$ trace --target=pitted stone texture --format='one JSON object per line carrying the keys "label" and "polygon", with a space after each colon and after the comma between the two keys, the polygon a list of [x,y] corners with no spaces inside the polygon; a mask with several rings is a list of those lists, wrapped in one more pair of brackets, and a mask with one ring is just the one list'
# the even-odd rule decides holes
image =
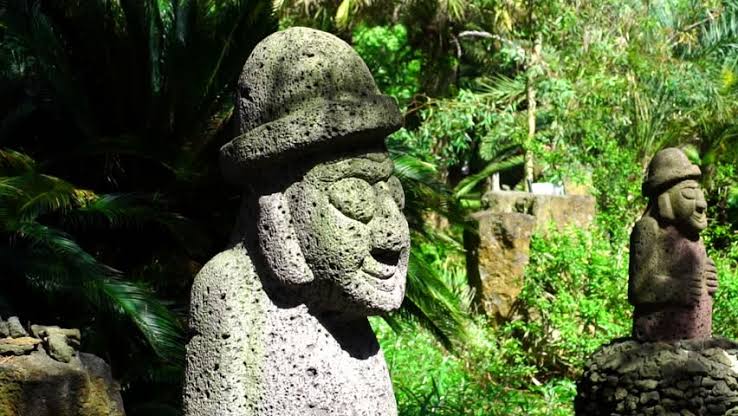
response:
{"label": "pitted stone texture", "polygon": [[333,35],[309,28],[295,27],[271,35],[256,46],[245,65],[240,78],[236,101],[236,116],[239,136],[221,149],[221,166],[227,179],[232,182],[241,183],[249,177],[249,172],[279,160],[287,160],[313,152],[353,147],[374,142],[396,130],[402,125],[402,117],[393,99],[380,94],[368,69],[356,52],[346,43]]}
{"label": "pitted stone texture", "polygon": [[359,152],[295,170],[304,174],[283,192],[267,192],[246,197],[239,222],[237,245],[212,259],[197,276],[192,290],[190,325],[193,337],[188,346],[184,401],[186,416],[225,415],[340,415],[395,416],[397,411],[391,383],[383,356],[365,316],[397,309],[403,300],[409,250],[409,230],[400,210],[403,203],[401,185],[392,175],[392,164],[386,153]]}
{"label": "pitted stone texture", "polygon": [[70,362],[76,353],[76,349],[79,345],[81,339],[81,335],[79,329],[71,329],[61,328],[57,326],[53,326],[31,325],[31,333],[37,338],[43,341],[47,349],[50,356],[58,361],[65,362]]}
{"label": "pitted stone texture", "polygon": [[403,301],[409,252],[409,230],[401,211],[405,199],[384,144],[385,136],[401,126],[400,112],[391,98],[380,95],[366,66],[349,46],[335,36],[305,28],[295,28],[272,35],[254,48],[240,79],[236,107],[239,135],[221,149],[221,163],[226,178],[247,188],[231,247],[211,260],[196,277],[192,290],[190,325],[193,337],[188,344],[184,398],[185,416],[288,416],[297,415],[394,416],[397,411],[387,367],[366,316],[397,310]]}
{"label": "pitted stone texture", "polygon": [[187,348],[188,357],[184,397],[185,415],[192,416],[285,416],[300,415],[373,416],[396,415],[397,411],[391,383],[382,353],[366,318],[344,321],[314,313],[304,304],[294,304],[280,297],[290,298],[289,294],[273,295],[271,289],[265,288],[256,274],[250,255],[243,246],[239,245],[218,255],[207,264],[197,277],[193,291],[190,324],[195,334]]}
{"label": "pitted stone texture", "polygon": [[79,345],[81,338],[79,329],[67,329],[54,326],[31,325],[32,336],[30,336],[17,317],[10,317],[7,323],[7,329],[4,336],[0,332],[0,355],[28,355],[35,351],[41,351],[46,353],[52,358],[58,361],[68,363],[77,353],[76,349]]}
{"label": "pitted stone texture", "polygon": [[17,416],[121,416],[125,415],[118,384],[113,380],[109,368],[102,359],[89,354],[81,353],[66,363],[56,361],[42,351],[37,351],[28,355],[0,358],[0,415]]}
{"label": "pitted stone texture", "polygon": [[648,175],[643,185],[644,194],[649,198],[649,205],[643,216],[635,225],[632,232],[630,245],[631,249],[629,273],[629,302],[634,305],[633,337],[641,340],[650,341],[707,338],[711,337],[713,297],[718,287],[717,271],[713,262],[707,256],[704,245],[698,234],[707,226],[705,197],[696,179],[699,175],[699,168],[691,163],[679,149],[669,148],[658,152],[649,166]]}
{"label": "pitted stone texture", "polygon": [[595,352],[586,365],[584,373],[577,384],[577,394],[575,402],[576,415],[587,416],[622,415],[738,415],[738,344],[727,340],[714,338],[705,340],[690,340],[671,342],[641,342],[629,339],[616,341]]}
{"label": "pitted stone texture", "polygon": [[510,319],[510,312],[524,285],[524,277],[529,258],[531,236],[535,233],[546,234],[552,225],[561,230],[571,226],[582,228],[590,227],[595,214],[595,200],[592,196],[582,195],[571,195],[561,196],[532,194],[525,192],[503,191],[490,191],[483,196],[483,203],[489,208],[473,215],[478,224],[478,233],[466,233],[464,240],[467,256],[467,271],[470,283],[476,290],[476,301],[480,309],[498,322]]}

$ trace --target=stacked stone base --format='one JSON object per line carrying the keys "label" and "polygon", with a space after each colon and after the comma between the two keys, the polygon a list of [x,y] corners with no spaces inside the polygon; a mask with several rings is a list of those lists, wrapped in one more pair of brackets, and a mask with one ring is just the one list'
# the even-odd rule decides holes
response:
{"label": "stacked stone base", "polygon": [[692,340],[673,342],[640,342],[630,339],[617,340],[595,352],[586,365],[584,373],[577,385],[577,396],[575,400],[575,408],[577,416],[656,415],[684,416],[693,415],[738,415],[738,343],[723,339],[712,338],[705,340]]}

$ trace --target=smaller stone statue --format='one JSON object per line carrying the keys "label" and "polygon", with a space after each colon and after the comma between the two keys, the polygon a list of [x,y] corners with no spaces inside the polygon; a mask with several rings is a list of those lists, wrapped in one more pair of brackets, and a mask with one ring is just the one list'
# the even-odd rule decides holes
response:
{"label": "smaller stone statue", "polygon": [[711,335],[713,298],[718,286],[716,266],[708,257],[699,233],[707,226],[705,196],[697,181],[702,177],[699,167],[691,163],[680,149],[668,148],[658,152],[651,161],[642,191],[649,201],[646,211],[632,229],[628,297],[634,308],[633,337],[616,339],[600,348],[590,357],[578,382],[574,408],[577,416],[706,415],[711,416],[738,416],[738,343]]}
{"label": "smaller stone statue", "polygon": [[635,225],[631,233],[628,298],[634,308],[633,337],[641,341],[663,341],[710,338],[713,300],[718,284],[716,268],[712,260],[708,258],[700,233],[707,225],[705,196],[698,182],[701,175],[699,167],[691,163],[683,152],[676,148],[667,148],[658,152],[651,161],[642,191],[649,200],[646,212]]}

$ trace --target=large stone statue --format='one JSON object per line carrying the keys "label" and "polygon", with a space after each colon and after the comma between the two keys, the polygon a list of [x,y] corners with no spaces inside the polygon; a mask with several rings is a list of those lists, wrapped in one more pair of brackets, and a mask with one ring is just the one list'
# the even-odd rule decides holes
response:
{"label": "large stone statue", "polygon": [[642,188],[644,195],[650,199],[646,212],[635,225],[631,235],[630,274],[628,298],[634,308],[633,337],[642,341],[663,341],[711,337],[711,324],[713,297],[718,285],[715,265],[706,255],[705,248],[699,234],[707,226],[705,197],[697,181],[701,175],[699,167],[692,164],[680,149],[668,148],[657,153],[650,163],[647,177]]}
{"label": "large stone statue", "polygon": [[197,276],[192,289],[190,319],[191,339],[187,346],[184,415],[189,416],[397,415],[396,405],[385,360],[366,317],[399,308],[404,296],[409,246],[408,225],[401,211],[405,197],[383,143],[386,136],[401,126],[401,116],[393,100],[380,94],[365,64],[349,45],[332,35],[307,28],[294,28],[269,36],[256,47],[243,68],[235,103],[239,135],[221,149],[221,163],[226,179],[245,188],[242,208],[230,247],[212,259]]}

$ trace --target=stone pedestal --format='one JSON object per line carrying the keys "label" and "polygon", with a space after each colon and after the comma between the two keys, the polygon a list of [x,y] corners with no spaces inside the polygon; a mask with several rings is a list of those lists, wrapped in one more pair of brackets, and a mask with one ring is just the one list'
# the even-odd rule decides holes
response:
{"label": "stone pedestal", "polygon": [[596,200],[593,196],[585,195],[545,195],[514,191],[490,191],[483,196],[483,203],[489,207],[488,211],[494,213],[518,213],[532,215],[535,219],[535,231],[545,233],[552,222],[559,230],[569,226],[574,226],[580,228],[588,228],[594,220],[596,209]]}
{"label": "stone pedestal", "polygon": [[723,339],[712,338],[704,340],[688,340],[672,342],[641,342],[630,339],[617,340],[595,352],[586,365],[584,373],[578,383],[575,404],[576,416],[619,415],[716,415],[738,415],[738,343]]}
{"label": "stone pedestal", "polygon": [[67,363],[57,361],[39,349],[27,355],[17,356],[13,355],[0,357],[0,415],[6,416],[121,416],[125,415],[118,384],[113,380],[108,366],[102,359],[90,354],[80,353]]}
{"label": "stone pedestal", "polygon": [[478,223],[478,234],[468,236],[465,240],[469,244],[467,264],[470,284],[475,288],[478,303],[487,315],[499,319],[504,319],[508,317],[513,303],[523,288],[525,268],[529,262],[530,243],[536,221],[533,216],[519,213],[505,213],[497,214],[486,211],[473,215]]}

